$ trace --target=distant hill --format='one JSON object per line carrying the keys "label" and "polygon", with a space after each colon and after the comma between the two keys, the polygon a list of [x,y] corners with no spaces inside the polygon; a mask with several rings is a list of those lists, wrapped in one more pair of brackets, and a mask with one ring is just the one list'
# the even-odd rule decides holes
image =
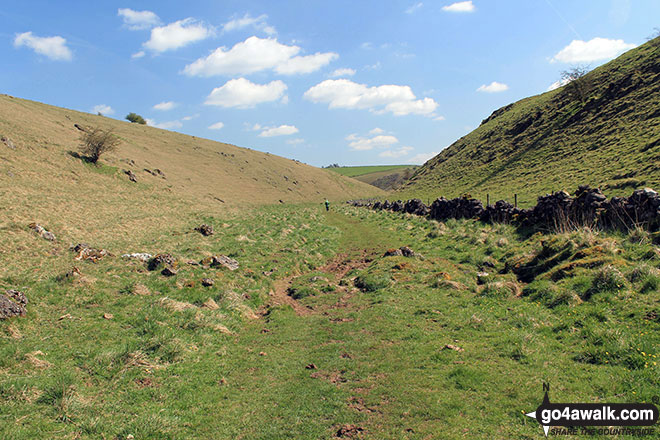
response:
{"label": "distant hill", "polygon": [[402,189],[400,197],[419,197],[426,200],[440,196],[454,197],[467,193],[484,200],[489,193],[492,201],[501,198],[512,200],[514,192],[518,194],[522,205],[533,205],[538,195],[563,189],[574,191],[578,185],[587,184],[600,187],[608,196],[632,193],[632,189],[646,186],[660,188],[660,38],[656,38],[608,63],[593,70],[579,80],[553,91],[521,100],[495,111],[475,130],[459,140],[423,165]]}
{"label": "distant hill", "polygon": [[[160,129],[66,109],[0,94],[0,140],[0,205],[3,211],[0,227],[13,223],[23,226],[33,221],[75,229],[76,235],[98,233],[122,235],[121,229],[162,227],[184,213],[213,213],[261,204],[321,202],[326,198],[336,200],[382,194],[377,188],[332,172],[274,155]],[[102,157],[97,167],[75,157],[80,147],[79,138],[82,132],[76,125],[81,127],[96,126],[113,129],[122,141],[117,150]],[[130,182],[124,170],[134,172],[138,183]]]}
{"label": "distant hill", "polygon": [[329,167],[328,169],[345,176],[351,177],[384,190],[392,190],[398,188],[404,184],[409,177],[413,175],[418,166],[414,165],[379,165],[377,166],[357,166],[335,167]]}

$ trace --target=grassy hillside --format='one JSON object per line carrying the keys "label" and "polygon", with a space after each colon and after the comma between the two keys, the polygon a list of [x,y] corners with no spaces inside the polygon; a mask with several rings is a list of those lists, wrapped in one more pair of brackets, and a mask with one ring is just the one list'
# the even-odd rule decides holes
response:
{"label": "grassy hillside", "polygon": [[414,165],[387,165],[383,166],[361,166],[349,167],[327,168],[344,176],[352,177],[358,180],[385,190],[391,190],[396,188],[403,184],[408,177],[411,176],[418,167]]}
{"label": "grassy hillside", "polygon": [[345,176],[352,177],[359,177],[377,173],[390,172],[407,169],[413,169],[417,167],[409,165],[377,165],[375,166],[352,166],[328,168],[330,170]]}
{"label": "grassy hillside", "polygon": [[559,89],[513,103],[494,112],[475,130],[459,140],[424,165],[401,191],[401,198],[413,197],[432,198],[443,196],[454,197],[466,193],[485,200],[487,192],[493,201],[503,197],[510,201],[517,192],[522,206],[533,205],[538,195],[562,189],[573,190],[581,183],[601,187],[607,195],[629,194],[636,187],[660,187],[660,38],[649,42],[590,72],[579,81],[585,96],[574,92],[570,84]]}

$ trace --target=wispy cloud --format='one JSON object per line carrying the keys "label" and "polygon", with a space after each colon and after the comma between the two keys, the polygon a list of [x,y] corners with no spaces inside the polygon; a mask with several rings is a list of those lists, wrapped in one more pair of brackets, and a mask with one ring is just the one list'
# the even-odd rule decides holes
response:
{"label": "wispy cloud", "polygon": [[471,0],[467,1],[456,2],[446,6],[442,7],[443,10],[449,12],[461,13],[465,13],[474,12],[476,8]]}
{"label": "wispy cloud", "polygon": [[295,134],[299,132],[298,128],[294,126],[290,125],[282,125],[275,127],[264,127],[263,131],[259,135],[259,137],[266,137],[283,136]]}
{"label": "wispy cloud", "polygon": [[222,25],[222,30],[224,33],[238,30],[250,27],[263,32],[269,35],[274,35],[277,33],[274,27],[268,25],[267,20],[268,17],[265,13],[257,17],[252,17],[248,12],[242,17],[235,17]]}
{"label": "wispy cloud", "polygon": [[389,112],[397,116],[412,114],[432,115],[438,104],[431,98],[417,99],[409,86],[391,85],[385,85],[370,87],[345,79],[326,80],[312,87],[304,93],[304,98],[315,103],[327,103],[330,108],[359,109],[366,109],[379,114]]}
{"label": "wispy cloud", "polygon": [[244,78],[239,78],[228,81],[222,86],[214,89],[206,99],[205,104],[229,108],[238,108],[242,109],[251,108],[258,104],[276,101],[283,98],[287,87],[282,81],[276,80],[266,84],[256,84]]}
{"label": "wispy cloud", "polygon": [[99,113],[103,115],[108,116],[113,114],[116,112],[109,106],[104,104],[100,104],[93,107],[92,112],[95,113]]}
{"label": "wispy cloud", "polygon": [[423,6],[423,3],[421,2],[417,2],[405,10],[406,15],[407,14],[413,14]]}
{"label": "wispy cloud", "polygon": [[627,43],[620,39],[617,40],[597,37],[588,41],[578,40],[574,40],[560,51],[550,60],[551,62],[574,63],[586,63],[611,59],[628,50],[636,47],[636,45]]}
{"label": "wispy cloud", "polygon": [[127,8],[120,8],[118,11],[118,16],[122,17],[125,26],[131,30],[142,30],[151,28],[160,24],[160,19],[154,12],[145,10],[146,11],[137,11]]}
{"label": "wispy cloud", "polygon": [[192,18],[185,18],[187,19],[177,21],[164,26],[156,27],[151,30],[151,36],[149,40],[143,44],[143,47],[156,53],[160,53],[171,50],[174,50],[205,39],[215,34],[213,28],[199,21]]}
{"label": "wispy cloud", "polygon": [[168,101],[166,102],[162,102],[153,106],[153,109],[157,110],[164,111],[170,110],[176,107],[178,105],[174,102],[172,101]]}
{"label": "wispy cloud", "polygon": [[301,48],[295,45],[291,46],[279,43],[276,39],[269,38],[265,39],[252,36],[228,49],[224,47],[220,47],[206,57],[197,60],[184,68],[184,73],[193,76],[200,76],[207,77],[219,75],[244,75],[267,70],[272,70],[280,74],[289,75],[310,73],[316,71],[338,58],[338,54],[331,52],[300,56]]}
{"label": "wispy cloud", "polygon": [[17,35],[14,40],[14,46],[17,48],[24,46],[33,50],[37,53],[45,56],[53,60],[64,61],[69,61],[73,59],[73,54],[66,44],[67,43],[66,39],[60,36],[44,37],[39,37],[32,34],[32,32],[26,32]]}
{"label": "wispy cloud", "polygon": [[354,69],[348,68],[339,68],[330,73],[328,76],[332,78],[342,77],[346,77],[355,75],[356,71]]}
{"label": "wispy cloud", "polygon": [[509,89],[508,85],[494,81],[488,85],[481,85],[477,90],[477,92],[494,93],[504,92],[505,91]]}

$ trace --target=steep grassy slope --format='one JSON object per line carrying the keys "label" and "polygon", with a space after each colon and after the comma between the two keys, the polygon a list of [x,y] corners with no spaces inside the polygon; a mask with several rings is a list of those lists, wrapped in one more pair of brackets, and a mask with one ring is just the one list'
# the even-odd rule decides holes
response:
{"label": "steep grassy slope", "polygon": [[[269,154],[181,134],[1,95],[0,100],[0,137],[8,137],[15,149],[0,142],[0,202],[4,209],[0,226],[25,225],[34,221],[56,230],[70,240],[129,240],[133,232],[179,225],[191,217],[261,204],[277,203],[322,202],[325,197],[334,200],[379,193],[378,189],[348,178],[295,161]],[[111,128],[123,140],[117,151],[101,158],[101,167],[88,164],[71,154],[79,149],[81,132],[73,124]],[[130,182],[122,170],[131,170],[137,175],[138,183]],[[161,169],[166,178],[150,174],[143,169]]]}
{"label": "steep grassy slope", "polygon": [[660,38],[645,44],[594,70],[582,78],[585,89],[584,99],[572,92],[571,85],[508,105],[496,111],[475,130],[459,140],[425,164],[402,190],[401,197],[414,196],[426,199],[442,195],[452,197],[467,193],[484,200],[488,192],[493,200],[500,198],[511,200],[515,192],[524,206],[533,204],[538,195],[562,189],[573,190],[580,184],[599,186],[609,195],[629,194],[634,187],[660,187]]}

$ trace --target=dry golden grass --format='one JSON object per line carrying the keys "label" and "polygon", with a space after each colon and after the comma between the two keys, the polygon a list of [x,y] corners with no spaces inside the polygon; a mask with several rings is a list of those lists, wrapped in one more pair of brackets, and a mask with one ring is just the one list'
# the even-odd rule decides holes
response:
{"label": "dry golden grass", "polygon": [[[261,204],[316,202],[382,194],[377,188],[331,172],[273,155],[146,126],[56,107],[0,94],[0,135],[10,139],[15,149],[0,143],[0,202],[3,210],[0,226],[0,275],[25,270],[20,264],[28,257],[33,271],[46,278],[65,271],[56,265],[54,256],[67,252],[68,245],[82,242],[108,249],[128,249],[137,238],[159,244],[163,237],[188,228],[191,221],[208,216],[217,216]],[[80,130],[73,125],[111,129],[122,141],[117,150],[101,157],[98,166],[87,163],[74,155],[80,148]],[[26,227],[34,221],[57,235],[57,241],[47,244]],[[131,170],[137,177],[138,183],[130,182],[122,170]],[[166,178],[149,174],[146,170],[161,169]]]}

